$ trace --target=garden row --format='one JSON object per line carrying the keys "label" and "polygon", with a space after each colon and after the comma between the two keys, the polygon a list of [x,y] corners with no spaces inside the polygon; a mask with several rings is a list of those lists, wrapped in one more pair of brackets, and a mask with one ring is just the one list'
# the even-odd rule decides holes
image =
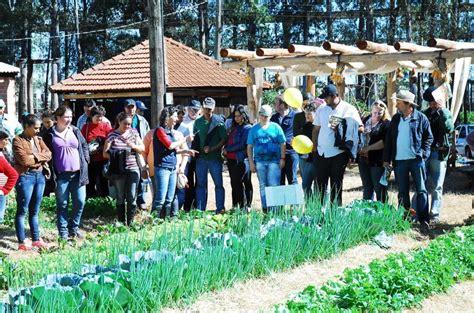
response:
{"label": "garden row", "polygon": [[[165,306],[189,303],[202,293],[230,286],[236,281],[264,275],[298,265],[308,260],[324,259],[359,243],[370,239],[382,231],[391,233],[407,229],[409,225],[403,220],[403,211],[375,202],[356,202],[344,208],[333,208],[322,211],[318,205],[309,202],[304,213],[295,210],[282,212],[269,216],[254,212],[250,215],[238,213],[228,216],[224,225],[220,226],[218,232],[212,232],[202,224],[208,217],[185,224],[165,223],[152,229],[129,234],[119,234],[81,249],[80,254],[57,255],[58,259],[42,259],[33,270],[23,264],[11,264],[14,274],[9,276],[10,289],[10,302],[3,307],[13,310],[80,312],[103,312],[127,310],[149,312]],[[33,287],[30,275],[35,278]]]}
{"label": "garden row", "polygon": [[357,312],[385,312],[400,311],[406,307],[412,307],[418,304],[431,295],[444,292],[455,283],[460,281],[474,278],[474,226],[468,226],[463,228],[458,228],[449,234],[437,238],[430,243],[428,247],[408,253],[393,254],[384,260],[375,260],[367,266],[346,270],[341,278],[337,281],[329,281],[318,289],[313,286],[309,287],[282,306],[277,307],[278,312],[336,312],[340,311]]}

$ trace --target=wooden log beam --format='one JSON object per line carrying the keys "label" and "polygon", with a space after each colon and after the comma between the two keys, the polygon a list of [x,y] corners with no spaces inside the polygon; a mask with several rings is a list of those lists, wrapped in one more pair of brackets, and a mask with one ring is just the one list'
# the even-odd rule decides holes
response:
{"label": "wooden log beam", "polygon": [[288,48],[288,51],[293,54],[306,54],[304,53],[319,55],[331,55],[332,53],[320,47],[314,46],[300,45],[294,44],[290,44]]}
{"label": "wooden log beam", "polygon": [[429,47],[445,49],[469,48],[474,48],[474,43],[468,42],[459,42],[448,40],[436,38],[430,38],[427,43]]}
{"label": "wooden log beam", "polygon": [[394,44],[394,48],[398,51],[402,51],[400,50],[412,52],[431,51],[439,51],[440,49],[423,46],[411,43],[405,42],[397,42]]}
{"label": "wooden log beam", "polygon": [[292,54],[287,50],[289,49],[280,49],[282,48],[277,49],[263,48],[258,48],[256,51],[257,56],[261,57],[266,56],[288,56]]}
{"label": "wooden log beam", "polygon": [[256,56],[255,51],[240,50],[234,49],[221,49],[220,52],[220,56],[224,58],[228,58],[243,59],[249,59],[256,58]]}
{"label": "wooden log beam", "polygon": [[[338,55],[304,56],[279,57],[270,59],[262,59],[246,60],[249,64],[255,67],[276,67],[278,66],[287,67],[295,65],[335,63],[339,60],[346,63],[357,62],[369,63],[380,62],[408,61],[431,60],[439,56],[440,50],[443,58],[452,59],[470,57],[474,54],[474,48],[464,48],[462,49],[448,50],[444,51],[437,49],[433,51],[400,52],[396,53],[362,54]],[[241,61],[229,61],[223,62],[223,66],[226,68],[240,69],[242,65]]]}
{"label": "wooden log beam", "polygon": [[366,40],[359,40],[355,43],[360,50],[364,50],[369,51],[374,53],[387,52],[396,52],[397,50],[392,46],[386,44],[382,44],[373,42]]}
{"label": "wooden log beam", "polygon": [[389,114],[392,116],[397,112],[396,109],[396,100],[395,100],[397,85],[397,72],[395,71],[387,74],[387,89],[386,87],[387,106]]}
{"label": "wooden log beam", "polygon": [[355,47],[331,42],[326,40],[323,44],[323,48],[326,50],[330,51],[337,54],[361,54],[368,53],[370,52],[362,51]]}

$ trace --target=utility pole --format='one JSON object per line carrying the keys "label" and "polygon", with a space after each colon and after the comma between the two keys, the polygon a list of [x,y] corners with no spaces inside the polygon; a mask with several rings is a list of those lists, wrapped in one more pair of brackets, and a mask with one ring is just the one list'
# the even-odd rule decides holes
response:
{"label": "utility pole", "polygon": [[165,55],[164,50],[163,31],[162,0],[148,0],[149,16],[149,42],[150,64],[151,105],[151,127],[157,127],[159,120],[159,115],[164,107],[164,102],[166,91],[166,87],[164,66],[165,62],[164,61]]}
{"label": "utility pole", "polygon": [[215,50],[214,57],[218,60],[220,60],[220,54],[222,35],[222,21],[223,1],[221,0],[216,0],[216,22],[215,43]]}

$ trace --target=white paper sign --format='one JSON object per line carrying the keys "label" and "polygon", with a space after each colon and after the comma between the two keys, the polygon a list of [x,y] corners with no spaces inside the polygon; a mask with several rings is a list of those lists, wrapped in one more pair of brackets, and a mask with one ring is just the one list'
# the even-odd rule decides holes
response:
{"label": "white paper sign", "polygon": [[295,205],[299,205],[304,204],[304,193],[301,185],[297,184],[292,185],[287,185],[279,186],[265,187],[266,201],[268,207],[274,206]]}

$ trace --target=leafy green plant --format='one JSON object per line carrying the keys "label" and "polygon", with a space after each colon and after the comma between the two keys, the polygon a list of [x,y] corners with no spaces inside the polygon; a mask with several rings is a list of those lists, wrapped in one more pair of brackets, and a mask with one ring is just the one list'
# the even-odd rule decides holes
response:
{"label": "leafy green plant", "polygon": [[408,254],[402,253],[391,255],[385,260],[375,260],[368,265],[345,271],[342,278],[338,281],[330,281],[317,290],[313,285],[308,287],[294,298],[288,301],[285,308],[279,308],[279,311],[319,311],[323,312],[350,311],[388,311],[400,311],[406,307],[411,307],[419,303],[432,294],[444,292],[451,286],[459,281],[473,278],[474,268],[474,225],[463,228],[459,228],[450,234],[439,237],[431,242],[428,247]]}
{"label": "leafy green plant", "polygon": [[[109,287],[101,289],[96,286],[93,290],[101,290],[107,294],[92,295],[91,291],[83,291],[86,296],[84,302],[99,311],[118,310],[116,297],[109,294],[124,286],[134,297],[119,303],[122,309],[134,311],[153,311],[172,304],[188,303],[204,292],[227,287],[239,280],[266,275],[273,271],[292,267],[309,260],[326,258],[349,247],[371,238],[383,230],[389,233],[406,229],[409,224],[403,221],[403,212],[387,205],[362,202],[346,208],[329,208],[323,213],[317,204],[309,202],[304,213],[299,211],[283,211],[267,216],[254,212],[250,214],[238,213],[221,217],[206,216],[197,220],[177,220],[133,233],[118,233],[94,242],[78,251],[48,255],[34,262],[9,263],[9,287],[15,289],[34,284],[47,275],[58,273],[81,273],[91,268],[90,264],[95,264],[93,268],[104,268],[113,273],[121,273],[120,287],[114,287],[119,278],[114,278]],[[38,311],[46,308],[54,310],[54,303],[30,302]],[[68,293],[77,291],[69,290],[62,296],[72,299],[77,299]],[[231,231],[226,233],[216,233],[215,229]],[[129,266],[122,267],[127,258]],[[162,255],[174,257],[158,257]]]}

